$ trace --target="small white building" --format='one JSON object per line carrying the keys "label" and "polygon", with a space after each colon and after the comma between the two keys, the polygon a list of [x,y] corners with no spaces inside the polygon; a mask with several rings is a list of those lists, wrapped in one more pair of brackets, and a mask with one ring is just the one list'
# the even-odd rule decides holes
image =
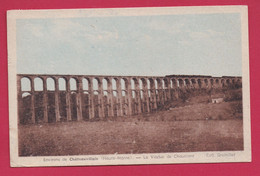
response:
{"label": "small white building", "polygon": [[224,101],[224,98],[212,98],[212,103],[220,103]]}
{"label": "small white building", "polygon": [[219,94],[215,95],[212,95],[211,98],[211,102],[214,103],[219,103],[224,102],[224,99],[225,95],[223,94]]}

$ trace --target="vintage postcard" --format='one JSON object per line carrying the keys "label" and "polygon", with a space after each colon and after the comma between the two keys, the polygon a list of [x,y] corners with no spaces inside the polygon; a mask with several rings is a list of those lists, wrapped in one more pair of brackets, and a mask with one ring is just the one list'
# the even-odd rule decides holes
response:
{"label": "vintage postcard", "polygon": [[206,6],[200,7],[117,8],[109,9],[32,10],[12,10],[7,12],[8,36],[9,100],[10,136],[11,167],[98,165],[166,164],[173,163],[251,162],[249,64],[248,33],[248,19],[247,6]]}

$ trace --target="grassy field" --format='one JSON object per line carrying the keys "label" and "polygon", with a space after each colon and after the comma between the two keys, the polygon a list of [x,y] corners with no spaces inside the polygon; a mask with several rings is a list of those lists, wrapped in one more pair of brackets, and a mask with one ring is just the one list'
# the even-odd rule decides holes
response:
{"label": "grassy field", "polygon": [[70,122],[36,125],[19,125],[19,156],[46,156],[96,154],[112,154],[116,153],[120,154],[131,153],[150,153],[173,152],[208,151],[220,151],[243,150],[243,131],[242,114],[236,111],[236,107],[239,105],[240,101],[234,101],[230,102],[225,102],[217,104],[205,103],[194,104],[182,107],[174,108],[156,113],[130,117],[120,117],[103,121],[94,121]]}

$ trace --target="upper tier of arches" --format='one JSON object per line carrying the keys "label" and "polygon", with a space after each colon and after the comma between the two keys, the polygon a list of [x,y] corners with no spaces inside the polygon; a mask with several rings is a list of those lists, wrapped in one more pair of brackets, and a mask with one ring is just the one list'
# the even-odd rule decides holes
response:
{"label": "upper tier of arches", "polygon": [[188,88],[203,88],[221,87],[226,86],[237,83],[242,84],[242,77],[204,77],[200,76],[196,77],[182,77],[184,76],[178,77],[177,76],[171,77],[160,77],[138,76],[98,76],[76,75],[32,75],[18,74],[18,80],[20,83],[20,90],[25,92],[36,91],[53,91],[57,90],[62,91],[74,91],[76,92],[80,90],[87,92],[94,91],[112,91],[133,90],[131,91],[149,89],[147,90],[156,89],[165,89]]}

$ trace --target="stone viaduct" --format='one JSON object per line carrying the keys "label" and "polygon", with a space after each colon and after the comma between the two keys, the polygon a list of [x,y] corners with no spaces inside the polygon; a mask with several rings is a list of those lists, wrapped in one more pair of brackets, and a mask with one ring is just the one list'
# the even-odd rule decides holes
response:
{"label": "stone viaduct", "polygon": [[[50,122],[50,109],[53,108],[54,123],[65,119],[66,121],[98,118],[103,119],[107,117],[122,116],[130,116],[143,113],[147,113],[156,111],[166,103],[178,99],[178,91],[189,89],[221,89],[226,86],[237,84],[242,85],[242,77],[231,77],[225,76],[221,77],[217,77],[197,75],[168,75],[163,77],[157,76],[118,76],[96,75],[55,75],[17,74],[18,106],[18,117],[21,118],[21,108],[27,108],[30,123],[39,123],[38,111],[37,109],[41,108],[43,122]],[[23,100],[26,96],[30,103],[25,106]],[[39,93],[41,100],[36,100]],[[49,99],[53,100],[52,106]],[[76,117],[72,116],[76,113]]]}

